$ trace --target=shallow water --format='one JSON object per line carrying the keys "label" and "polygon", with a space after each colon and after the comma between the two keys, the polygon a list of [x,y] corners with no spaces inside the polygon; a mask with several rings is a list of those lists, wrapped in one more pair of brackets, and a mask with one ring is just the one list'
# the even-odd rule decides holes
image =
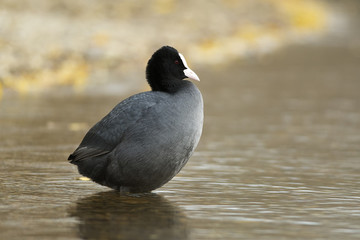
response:
{"label": "shallow water", "polygon": [[344,46],[293,46],[263,58],[237,63],[228,68],[197,71],[202,80],[198,85],[203,93],[205,104],[205,123],[203,135],[196,152],[178,176],[152,194],[123,196],[91,182],[78,180],[77,169],[66,161],[68,154],[74,150],[88,128],[110,110],[115,104],[126,96],[108,97],[73,96],[29,97],[4,96],[0,105],[0,160],[0,239],[259,239],[357,239],[360,235],[360,150],[360,67],[360,49]]}

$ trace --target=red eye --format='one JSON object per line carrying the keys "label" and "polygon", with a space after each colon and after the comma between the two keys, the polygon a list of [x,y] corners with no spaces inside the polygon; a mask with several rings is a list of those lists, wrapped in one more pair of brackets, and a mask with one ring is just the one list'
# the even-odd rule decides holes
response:
{"label": "red eye", "polygon": [[178,62],[180,61],[176,60],[173,62],[178,65],[180,63]]}

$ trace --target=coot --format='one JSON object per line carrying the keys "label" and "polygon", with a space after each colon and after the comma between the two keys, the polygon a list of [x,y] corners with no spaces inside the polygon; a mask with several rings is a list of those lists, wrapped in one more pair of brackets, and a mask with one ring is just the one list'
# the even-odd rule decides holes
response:
{"label": "coot", "polygon": [[79,173],[91,179],[95,182],[123,192],[149,192],[162,186],[174,177],[188,161],[199,141],[202,132],[203,122],[203,103],[202,96],[198,88],[191,82],[183,79],[188,78],[199,81],[198,76],[188,67],[184,56],[171,46],[164,46],[155,52],[148,62],[146,70],[146,77],[152,91],[136,94],[122,101],[109,113],[89,130],[77,149],[68,157],[70,163],[77,165]]}

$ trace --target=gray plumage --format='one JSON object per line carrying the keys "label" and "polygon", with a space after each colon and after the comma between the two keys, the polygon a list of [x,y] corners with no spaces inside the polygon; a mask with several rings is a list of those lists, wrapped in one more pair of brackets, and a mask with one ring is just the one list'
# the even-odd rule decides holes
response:
{"label": "gray plumage", "polygon": [[[194,151],[199,141],[202,132],[203,118],[203,102],[201,94],[197,87],[192,82],[182,79],[188,77],[181,73],[187,67],[186,63],[175,61],[182,60],[176,50],[170,47],[163,47],[156,52],[149,61],[147,69],[148,80],[153,91],[145,92],[134,95],[121,102],[107,115],[100,121],[93,126],[85,136],[78,148],[69,157],[69,161],[78,166],[79,173],[90,178],[98,183],[123,192],[148,192],[162,186],[176,175],[186,163]],[[169,67],[167,72],[159,75],[159,70]],[[151,77],[152,68],[156,68],[158,74]],[[154,83],[159,90],[154,90]],[[171,62],[175,62],[174,67]]]}

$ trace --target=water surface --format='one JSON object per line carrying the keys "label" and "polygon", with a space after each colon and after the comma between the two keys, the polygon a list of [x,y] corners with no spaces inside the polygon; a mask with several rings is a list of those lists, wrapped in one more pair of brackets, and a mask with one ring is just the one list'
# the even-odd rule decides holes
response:
{"label": "water surface", "polygon": [[202,80],[198,85],[203,93],[205,104],[205,123],[203,136],[196,152],[178,176],[152,194],[124,196],[91,182],[79,180],[76,168],[67,162],[67,156],[76,148],[86,131],[119,101],[127,96],[80,96],[24,97],[5,95],[0,104],[0,161],[0,239],[258,239],[357,239],[360,235],[360,150],[360,67],[360,49],[343,46],[294,46],[263,58],[239,63],[224,69],[204,69],[197,71]]}

